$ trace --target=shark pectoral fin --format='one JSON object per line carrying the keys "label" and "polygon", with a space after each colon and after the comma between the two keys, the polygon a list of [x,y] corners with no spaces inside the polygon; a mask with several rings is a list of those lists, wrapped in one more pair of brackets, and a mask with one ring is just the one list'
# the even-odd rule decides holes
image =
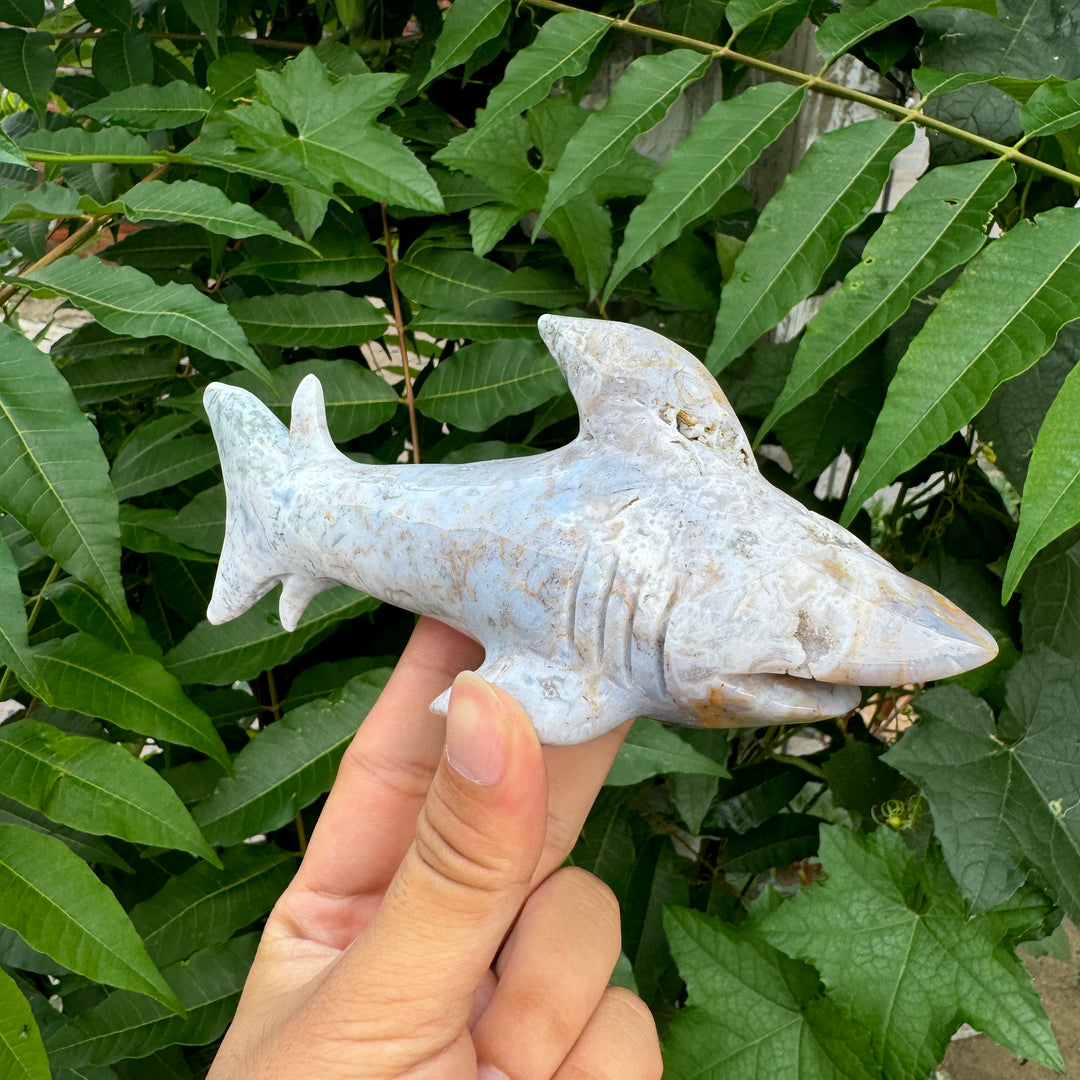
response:
{"label": "shark pectoral fin", "polygon": [[[550,745],[569,745],[587,741],[605,733],[636,714],[632,711],[623,711],[617,702],[609,700],[596,691],[590,692],[579,675],[568,669],[567,664],[528,655],[505,659],[490,656],[477,671],[478,675],[501,688],[515,698],[532,721],[541,742]],[[446,716],[450,693],[448,689],[431,704],[431,711]]]}
{"label": "shark pectoral fin", "polygon": [[279,604],[279,616],[283,628],[290,632],[295,630],[307,606],[315,596],[335,586],[335,582],[327,579],[317,578],[295,573],[284,578]]}

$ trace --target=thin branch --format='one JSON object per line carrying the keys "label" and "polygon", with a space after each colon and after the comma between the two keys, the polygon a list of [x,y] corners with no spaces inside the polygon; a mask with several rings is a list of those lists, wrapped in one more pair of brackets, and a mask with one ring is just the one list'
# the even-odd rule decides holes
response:
{"label": "thin branch", "polygon": [[[210,41],[206,35],[193,32],[151,32],[143,32],[143,35],[153,40],[187,41],[201,43]],[[298,52],[310,45],[306,42],[293,42],[267,38],[244,38],[250,44],[262,47]],[[105,35],[106,31],[86,31],[82,32],[64,32],[51,34],[53,38],[64,40],[96,40]]]}
{"label": "thin branch", "polygon": [[[863,104],[884,113],[940,132],[979,148],[1002,159],[1024,165],[1076,187],[1080,187],[1080,175],[1039,160],[1023,153],[1016,147],[996,142],[922,113],[919,108],[912,108],[827,80],[819,75],[812,75],[737,52],[729,47],[710,43],[671,32],[631,22],[627,20],[590,12],[613,27],[716,57],[727,59],[821,94]],[[563,13],[577,13],[583,10],[556,0],[523,0],[529,5]]]}
{"label": "thin branch", "polygon": [[393,251],[393,239],[385,202],[380,204],[384,233],[387,264],[393,313],[398,336],[399,352],[404,380],[406,404],[409,416],[413,463],[420,463],[420,453],[417,417],[399,296],[395,278],[395,269],[396,261]]}

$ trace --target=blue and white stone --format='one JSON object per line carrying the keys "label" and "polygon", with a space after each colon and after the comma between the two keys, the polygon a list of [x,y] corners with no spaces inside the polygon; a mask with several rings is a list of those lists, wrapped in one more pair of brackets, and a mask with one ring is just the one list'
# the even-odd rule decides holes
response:
{"label": "blue and white stone", "polygon": [[[839,525],[806,509],[763,479],[737,418],[711,374],[687,352],[655,332],[625,324],[544,315],[539,330],[567,379],[580,413],[580,433],[568,446],[539,456],[470,464],[370,465],[353,463],[335,448],[326,425],[321,384],[310,375],[297,388],[289,430],[247,391],[216,383],[207,388],[204,401],[218,442],[227,492],[227,531],[208,617],[216,624],[238,616],[279,583],[281,623],[292,630],[315,594],[341,583],[452,625],[481,642],[487,654],[479,673],[519,698],[545,743],[578,744],[640,714],[691,726],[744,726],[811,721],[844,714],[859,705],[861,684],[896,686],[941,678],[979,666],[997,654],[994,639],[952,602],[899,572]],[[431,706],[445,712],[446,695]]]}

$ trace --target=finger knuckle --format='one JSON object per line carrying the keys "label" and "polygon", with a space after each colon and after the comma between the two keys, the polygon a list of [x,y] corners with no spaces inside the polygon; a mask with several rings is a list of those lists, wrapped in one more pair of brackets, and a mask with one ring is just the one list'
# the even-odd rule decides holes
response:
{"label": "finger knuckle", "polygon": [[414,845],[415,852],[422,866],[440,882],[486,892],[504,889],[522,876],[515,868],[513,860],[501,851],[497,839],[489,835],[448,799],[442,797],[433,788],[418,817]]}
{"label": "finger knuckle", "polygon": [[351,741],[342,758],[339,774],[355,774],[366,786],[386,791],[395,796],[403,795],[411,799],[423,797],[431,783],[432,765],[426,760],[403,758],[375,752],[358,737]]}
{"label": "finger knuckle", "polygon": [[605,992],[604,1004],[610,1015],[610,1021],[628,1045],[632,1045],[635,1050],[634,1057],[641,1065],[641,1077],[656,1080],[662,1075],[663,1065],[655,1020],[647,1005],[633,992],[622,987],[609,987]]}
{"label": "finger knuckle", "polygon": [[548,898],[568,910],[574,911],[589,927],[590,936],[593,941],[617,955],[621,946],[621,920],[619,903],[612,889],[598,877],[579,867],[564,867],[554,873],[544,884],[543,888],[548,894]]}

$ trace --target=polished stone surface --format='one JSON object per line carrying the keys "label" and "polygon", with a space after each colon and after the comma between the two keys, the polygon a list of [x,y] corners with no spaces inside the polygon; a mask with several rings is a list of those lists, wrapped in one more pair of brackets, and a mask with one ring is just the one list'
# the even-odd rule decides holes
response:
{"label": "polished stone surface", "polygon": [[[836,523],[811,512],[762,478],[738,420],[712,375],[689,353],[655,332],[625,324],[545,315],[540,332],[566,377],[582,418],[578,438],[559,450],[527,458],[459,465],[369,465],[353,463],[334,447],[326,427],[321,386],[313,375],[299,384],[288,431],[251,393],[219,383],[206,388],[205,402],[220,450],[228,499],[226,537],[208,618],[219,623],[241,614],[280,581],[282,625],[294,629],[311,597],[339,582],[454,625],[482,643],[487,653],[480,673],[520,699],[546,743],[587,741],[638,714],[695,726],[741,726],[809,721],[844,714],[860,702],[859,684],[899,685],[945,677],[984,664],[997,653],[992,637],[950,601],[896,570]],[[445,711],[445,694],[432,707]]]}

